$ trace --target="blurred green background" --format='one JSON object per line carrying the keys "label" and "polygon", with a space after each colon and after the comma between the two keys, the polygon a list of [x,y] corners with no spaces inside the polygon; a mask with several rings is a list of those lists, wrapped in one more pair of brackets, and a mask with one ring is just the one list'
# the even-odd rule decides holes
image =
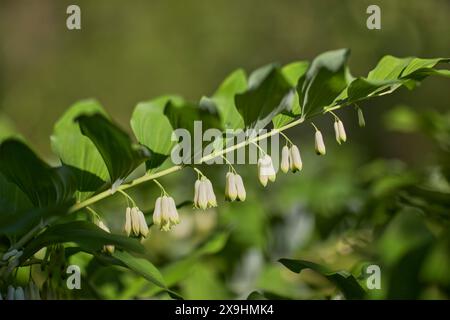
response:
{"label": "blurred green background", "polygon": [[[255,167],[240,168],[249,196],[245,203],[225,204],[222,200],[218,211],[195,213],[189,208],[180,211],[183,223],[168,235],[155,230],[146,244],[150,248],[149,258],[164,270],[190,256],[196,246],[223,229],[231,231],[219,251],[198,257],[193,268],[178,267],[190,271],[176,286],[185,298],[244,298],[253,290],[288,298],[339,298],[332,285],[324,278],[308,270],[297,276],[276,262],[280,258],[299,258],[323,264],[334,270],[352,271],[363,283],[362,266],[371,262],[382,266],[382,290],[369,291],[370,298],[446,298],[450,296],[449,182],[450,95],[448,79],[431,77],[412,93],[404,89],[392,95],[362,104],[366,118],[367,128],[357,128],[356,113],[351,108],[340,112],[346,125],[349,142],[339,148],[334,141],[331,119],[320,119],[316,122],[324,129],[328,155],[319,159],[313,154],[313,135],[309,127],[289,131],[289,136],[301,146],[305,169],[298,175],[280,175],[268,191],[258,186]],[[297,0],[275,1],[238,0],[148,1],[31,1],[1,0],[0,8],[0,132],[18,130],[41,156],[53,163],[58,162],[51,153],[49,139],[55,122],[70,105],[79,100],[92,97],[98,99],[118,123],[130,133],[129,119],[136,103],[164,94],[177,93],[194,102],[211,93],[227,75],[240,66],[248,72],[269,62],[287,62],[312,58],[326,50],[347,47],[351,49],[350,68],[355,76],[366,75],[383,55],[430,57],[450,57],[450,2],[446,0],[379,1]],[[129,273],[123,273],[119,281],[99,268],[95,261],[88,263],[80,257],[78,262],[97,275],[91,282],[93,297],[112,298],[150,297],[156,289]],[[191,198],[191,184],[179,182],[194,180],[194,173],[184,172],[163,180],[179,202]],[[123,217],[122,203],[118,199],[98,206],[114,230],[120,230]],[[70,3],[81,6],[82,31],[66,30],[66,8]],[[382,30],[368,30],[366,9],[371,3],[381,6]],[[135,191],[135,196],[144,209],[151,209],[157,192],[151,185]],[[224,172],[205,167],[219,195],[223,193]]]}

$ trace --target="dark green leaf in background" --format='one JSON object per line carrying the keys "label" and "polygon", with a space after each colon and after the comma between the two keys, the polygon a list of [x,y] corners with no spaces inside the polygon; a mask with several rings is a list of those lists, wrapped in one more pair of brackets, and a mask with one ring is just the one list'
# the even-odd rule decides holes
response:
{"label": "dark green leaf in background", "polygon": [[7,139],[0,146],[0,171],[8,181],[14,183],[25,194],[26,194],[34,206],[43,207],[53,204],[58,204],[67,202],[72,200],[75,189],[74,177],[70,171],[64,167],[53,168],[43,161],[24,143],[14,139]]}
{"label": "dark green leaf in background", "polygon": [[[302,82],[303,80],[309,65],[309,62],[305,61],[300,61],[298,62],[294,62],[284,66],[281,71],[285,78],[292,87],[295,88],[299,82]],[[275,128],[279,128],[289,123],[299,117],[301,113],[301,108],[298,93],[294,91],[294,95],[292,101],[292,105],[288,106],[286,111],[274,117],[272,121]]]}
{"label": "dark green leaf in background", "polygon": [[74,119],[82,115],[90,115],[98,113],[105,114],[105,112],[101,105],[95,100],[85,100],[76,103],[68,109],[55,125],[51,140],[52,149],[58,156],[64,165],[68,167],[73,173],[77,181],[77,199],[80,201],[88,197],[103,186],[108,179],[108,171],[104,161],[101,155],[92,141],[81,132],[79,125]]}
{"label": "dark green leaf in background", "polygon": [[256,70],[249,76],[249,88],[246,92],[235,95],[235,102],[238,110],[244,119],[244,123],[247,128],[261,129],[271,122],[274,116],[285,110],[291,105],[293,97],[289,83],[283,75],[280,68],[275,63]]}
{"label": "dark green leaf in background", "polygon": [[304,78],[300,78],[297,88],[300,104],[302,107],[302,115],[306,117],[310,117],[320,112],[335,100],[347,86],[347,61],[350,53],[348,49],[338,49],[340,50],[329,51],[321,54],[313,60]]}
{"label": "dark green leaf in background", "polygon": [[139,241],[125,236],[117,235],[106,232],[93,223],[86,221],[74,221],[69,223],[58,224],[50,227],[28,244],[21,259],[23,260],[27,259],[42,248],[52,244],[74,242],[84,249],[92,252],[101,250],[104,245],[114,245],[121,248],[136,252],[142,252],[143,248]]}
{"label": "dark green leaf in background", "polygon": [[76,119],[79,123],[82,133],[86,136],[90,138],[97,148],[101,155],[107,167],[113,187],[116,187],[122,183],[125,178],[145,160],[149,157],[148,151],[141,147],[133,144],[129,136],[121,129],[110,121],[102,114],[97,113],[92,115],[82,115]]}

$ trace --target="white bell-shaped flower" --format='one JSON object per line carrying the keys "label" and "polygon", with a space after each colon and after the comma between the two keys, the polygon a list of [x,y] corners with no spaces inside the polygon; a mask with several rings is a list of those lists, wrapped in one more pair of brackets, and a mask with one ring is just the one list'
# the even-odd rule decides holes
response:
{"label": "white bell-shaped flower", "polygon": [[316,154],[320,155],[324,155],[326,154],[326,150],[323,138],[321,132],[318,130],[316,130],[315,135],[315,146]]}

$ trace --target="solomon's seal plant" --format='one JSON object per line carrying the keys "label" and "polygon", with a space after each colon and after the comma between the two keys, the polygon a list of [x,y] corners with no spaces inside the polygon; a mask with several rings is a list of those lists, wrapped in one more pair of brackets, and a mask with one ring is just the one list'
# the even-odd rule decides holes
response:
{"label": "solomon's seal plant", "polygon": [[[285,65],[271,64],[254,71],[248,76],[241,70],[232,73],[212,96],[202,98],[198,103],[189,102],[178,96],[163,96],[137,105],[131,117],[132,138],[112,120],[103,107],[96,100],[84,100],[73,105],[56,123],[51,138],[51,145],[61,164],[52,167],[35,154],[24,138],[16,136],[5,139],[0,144],[0,234],[2,238],[0,249],[0,296],[9,299],[55,299],[71,297],[74,293],[64,289],[65,269],[68,259],[82,254],[104,265],[119,266],[134,272],[175,298],[179,297],[150,260],[137,255],[145,252],[142,241],[152,241],[153,232],[173,230],[180,221],[178,208],[191,201],[176,203],[158,180],[190,166],[198,173],[197,181],[183,181],[194,192],[182,200],[193,199],[193,207],[205,210],[219,205],[213,189],[218,183],[205,177],[196,166],[223,157],[237,150],[253,146],[258,147],[257,176],[263,187],[276,180],[276,162],[272,156],[280,151],[273,147],[270,156],[261,143],[274,136],[283,135],[288,142],[281,150],[281,171],[302,171],[302,162],[299,149],[287,136],[286,131],[305,122],[314,125],[315,152],[320,155],[326,155],[324,134],[311,122],[313,118],[333,115],[336,140],[339,144],[347,140],[347,134],[337,112],[348,106],[355,106],[360,127],[365,125],[362,109],[364,101],[392,93],[402,87],[413,89],[429,75],[449,76],[448,70],[437,69],[438,63],[448,63],[448,59],[437,58],[432,59],[384,57],[366,77],[352,76],[348,64],[349,50],[342,49],[323,53],[310,62],[300,61]],[[203,129],[214,129],[224,138],[214,142],[213,148],[204,148],[202,143],[192,146],[195,160],[172,165],[171,153],[176,144],[171,135],[179,128],[193,134],[195,121],[202,123]],[[123,195],[127,203],[121,210],[125,212],[123,232],[106,227],[107,211],[97,214],[94,210],[97,204],[117,195]],[[225,178],[225,200],[230,201],[243,201],[249,197],[244,187],[243,181],[229,162],[230,169]],[[30,276],[27,281],[25,292],[18,283],[17,272],[20,268],[39,264],[47,278],[38,283]],[[161,195],[150,194],[138,201],[124,191],[154,181],[161,189]],[[252,130],[256,133],[231,146],[226,130]],[[136,169],[145,165],[145,174],[136,177]],[[153,210],[139,210],[144,207],[154,204]]]}

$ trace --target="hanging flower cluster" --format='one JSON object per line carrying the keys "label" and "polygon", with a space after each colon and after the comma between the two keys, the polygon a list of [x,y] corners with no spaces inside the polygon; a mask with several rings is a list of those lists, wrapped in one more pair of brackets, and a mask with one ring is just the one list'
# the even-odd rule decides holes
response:
{"label": "hanging flower cluster", "polygon": [[194,207],[199,208],[204,210],[208,208],[217,207],[217,202],[216,198],[211,181],[203,175],[202,177],[196,180],[194,187]]}
{"label": "hanging flower cluster", "polygon": [[336,137],[336,141],[340,144],[346,141],[346,134],[344,126],[342,121],[341,120],[336,118],[334,124],[334,128]]}
{"label": "hanging flower cluster", "polygon": [[175,202],[173,198],[169,196],[165,195],[157,198],[153,214],[153,220],[154,224],[158,226],[162,231],[168,231],[175,225],[179,224],[180,221]]}
{"label": "hanging flower cluster", "polygon": [[[169,231],[176,225],[180,223],[180,219],[174,199],[169,195],[158,181],[153,180],[161,189],[161,196],[156,199],[153,214],[153,223],[163,231]],[[211,182],[201,171],[194,167],[198,175],[194,185],[194,195],[193,204],[194,208],[205,210],[209,208],[217,207],[217,199]],[[285,173],[289,171],[295,173],[302,170],[303,164],[299,148],[287,136],[280,132],[286,140],[286,144],[281,151],[280,170]],[[132,201],[133,207],[127,207],[126,214],[125,231],[128,236],[147,237],[149,230],[144,216],[129,196],[122,192]],[[225,200],[230,202],[246,200],[246,190],[242,178],[236,171],[232,165],[226,158],[224,158],[230,166],[230,171],[226,174],[225,191]],[[262,186],[266,187],[268,183],[276,181],[276,172],[274,167],[272,158],[262,149],[257,145],[263,154],[258,160],[258,179]],[[337,142],[340,144],[347,140],[345,129],[342,121],[332,112],[335,118],[334,127]],[[312,123],[315,129],[315,150],[318,155],[326,155],[326,150],[324,140],[321,131]],[[104,246],[104,251],[110,253],[114,252],[114,246]],[[103,230],[109,232],[109,229],[100,220],[99,225]],[[360,123],[363,122],[362,113],[358,107],[358,115]]]}
{"label": "hanging flower cluster", "polygon": [[243,181],[240,175],[236,173],[230,172],[228,172],[226,176],[225,193],[225,200],[232,202],[236,200],[239,201],[245,201],[246,197],[246,191],[244,186]]}
{"label": "hanging flower cluster", "polygon": [[267,154],[263,155],[258,161],[258,177],[261,184],[261,185],[265,187],[268,183],[268,181],[273,182],[276,180],[276,173],[273,165],[272,158]]}
{"label": "hanging flower cluster", "polygon": [[282,148],[282,150],[280,168],[282,172],[286,173],[290,170],[294,173],[298,171],[302,170],[302,161],[299,149],[296,145],[291,145],[290,149],[287,145]]}
{"label": "hanging flower cluster", "polygon": [[126,212],[126,216],[124,229],[127,236],[133,235],[137,237],[141,237],[145,238],[148,236],[149,230],[143,213],[138,207],[135,206],[131,208],[127,206]]}

